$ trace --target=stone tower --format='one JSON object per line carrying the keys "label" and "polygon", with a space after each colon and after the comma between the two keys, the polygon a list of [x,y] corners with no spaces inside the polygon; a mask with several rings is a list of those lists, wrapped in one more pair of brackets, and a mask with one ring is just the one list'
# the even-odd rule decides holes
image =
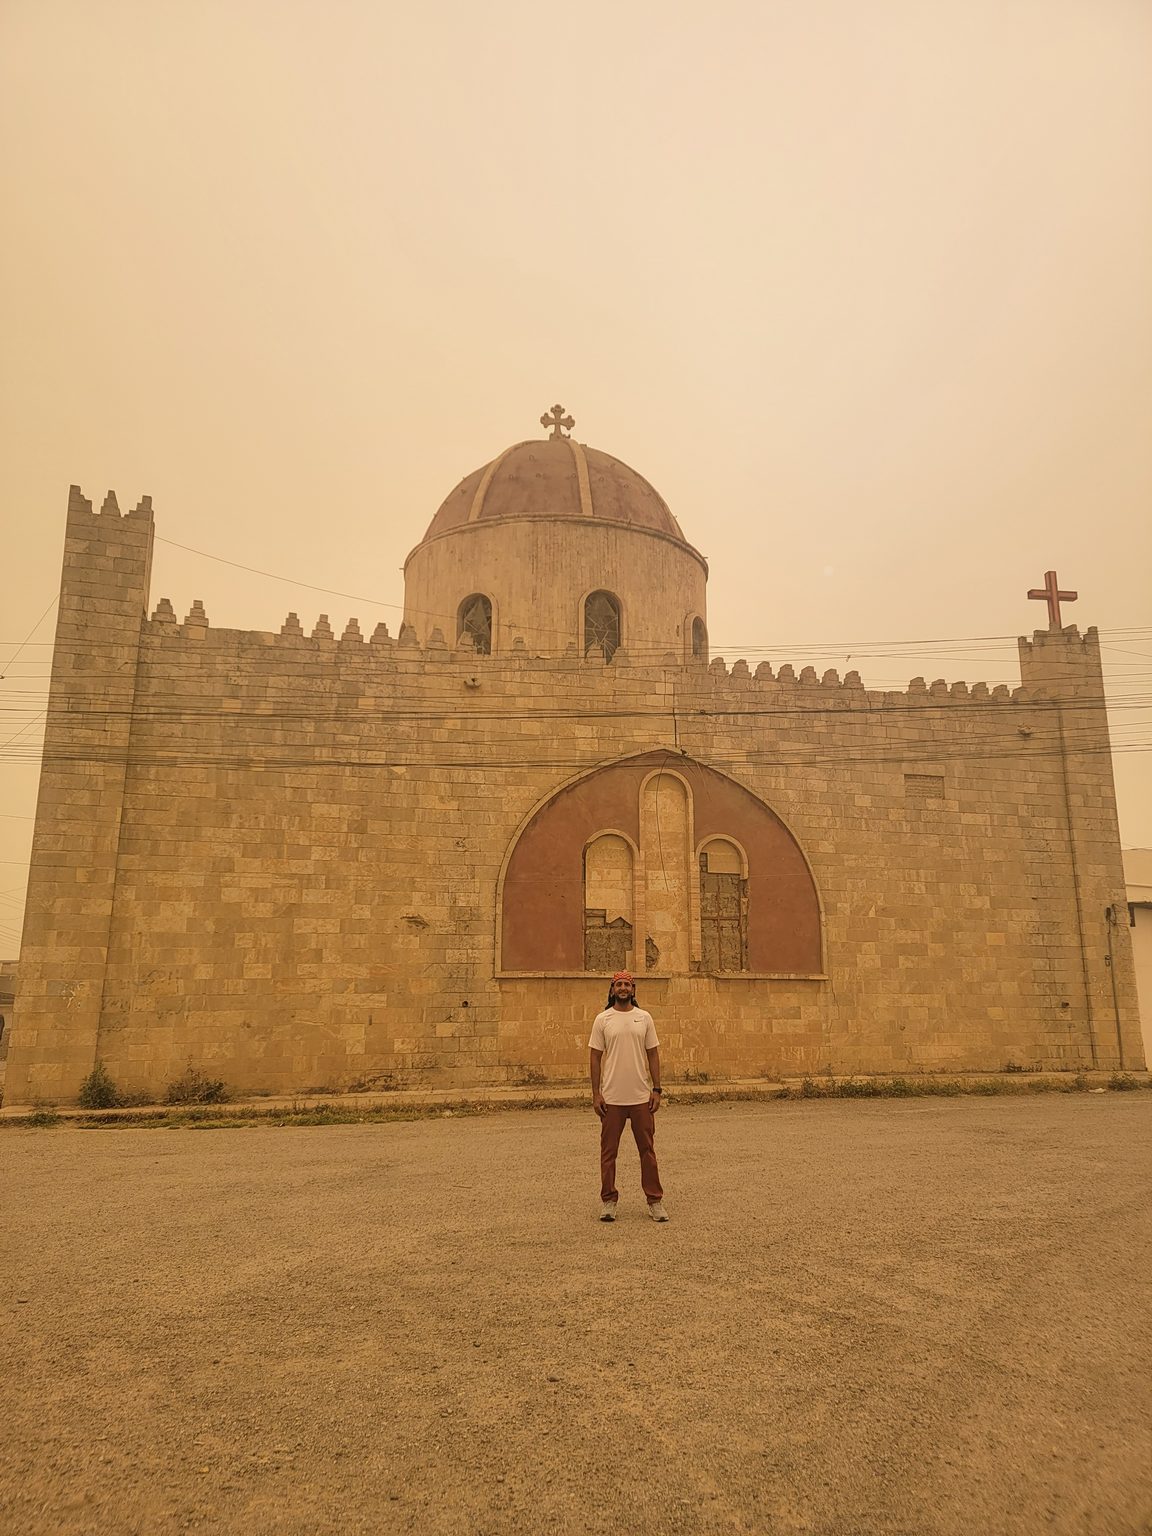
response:
{"label": "stone tower", "polygon": [[1054,927],[1066,936],[1059,952],[1052,955],[1053,969],[1066,973],[1064,985],[1069,996],[1080,1001],[1091,1066],[1108,1070],[1144,1067],[1129,929],[1099,639],[1094,626],[1082,636],[1075,625],[1054,626],[1019,641],[1021,680],[1034,702],[1038,745],[1059,767],[1060,825],[1049,832],[1051,875],[1034,898],[1039,906],[1063,905]]}
{"label": "stone tower", "polygon": [[75,485],[70,490],[50,693],[21,958],[20,1028],[8,1066],[5,1094],[11,1103],[27,1099],[26,1084],[44,1098],[73,1097],[100,1054],[100,1032],[126,778],[130,757],[142,621],[145,617],[153,547],[153,517],[150,497],[143,497],[134,511],[121,516],[114,492],[109,492],[99,514]]}

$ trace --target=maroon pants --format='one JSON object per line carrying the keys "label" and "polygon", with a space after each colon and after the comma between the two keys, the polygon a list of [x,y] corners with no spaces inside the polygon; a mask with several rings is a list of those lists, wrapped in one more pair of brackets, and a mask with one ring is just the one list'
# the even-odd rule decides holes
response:
{"label": "maroon pants", "polygon": [[602,1119],[601,1142],[601,1200],[614,1202],[618,1197],[615,1180],[617,1153],[625,1124],[629,1120],[640,1157],[642,1189],[649,1202],[662,1200],[662,1192],[654,1146],[654,1113],[646,1102],[633,1105],[606,1105]]}

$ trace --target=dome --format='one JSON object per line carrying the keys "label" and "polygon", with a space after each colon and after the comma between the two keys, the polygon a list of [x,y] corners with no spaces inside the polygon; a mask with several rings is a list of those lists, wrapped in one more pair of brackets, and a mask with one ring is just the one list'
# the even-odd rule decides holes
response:
{"label": "dome", "polygon": [[584,519],[621,524],[687,543],[677,521],[658,492],[637,472],[613,456],[556,434],[549,439],[520,442],[466,477],[446,498],[425,533],[424,542],[473,523],[528,519]]}
{"label": "dome", "polygon": [[518,443],[465,478],[444,501],[423,538],[405,560],[405,623],[414,634],[439,633],[451,642],[466,633],[482,655],[531,646],[536,655],[626,651],[638,656],[673,653],[692,661],[704,653],[707,562],[688,542],[664,500],[643,477],[619,460],[564,435],[575,423],[556,405],[542,420],[551,437]]}

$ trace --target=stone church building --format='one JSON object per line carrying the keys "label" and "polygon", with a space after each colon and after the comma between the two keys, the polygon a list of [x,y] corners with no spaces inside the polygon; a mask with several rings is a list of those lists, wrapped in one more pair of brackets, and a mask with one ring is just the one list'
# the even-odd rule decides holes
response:
{"label": "stone church building", "polygon": [[153,516],[149,498],[124,515],[110,492],[99,512],[73,487],[6,1102],[71,1098],[99,1059],[122,1089],[158,1093],[190,1064],[240,1090],[473,1085],[574,1079],[585,1072],[587,1034],[613,969],[630,967],[659,1026],[668,1078],[1143,1066],[1097,636],[1062,624],[1053,580],[1050,627],[1020,641],[1020,688],[915,679],[906,692],[870,691],[858,676],[709,657],[705,563],[656,489],[623,462],[576,441],[558,407],[542,420],[550,435],[513,446],[463,480],[446,498],[405,565],[405,619],[396,634],[287,619],[279,633],[214,628],[197,600],[184,616],[149,595]]}

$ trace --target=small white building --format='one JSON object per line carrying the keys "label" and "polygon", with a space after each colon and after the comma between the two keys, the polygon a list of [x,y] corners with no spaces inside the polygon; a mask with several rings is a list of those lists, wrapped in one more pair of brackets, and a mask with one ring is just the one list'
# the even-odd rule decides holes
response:
{"label": "small white building", "polygon": [[1123,851],[1124,870],[1142,1030],[1146,1059],[1152,1066],[1152,849],[1132,849]]}

